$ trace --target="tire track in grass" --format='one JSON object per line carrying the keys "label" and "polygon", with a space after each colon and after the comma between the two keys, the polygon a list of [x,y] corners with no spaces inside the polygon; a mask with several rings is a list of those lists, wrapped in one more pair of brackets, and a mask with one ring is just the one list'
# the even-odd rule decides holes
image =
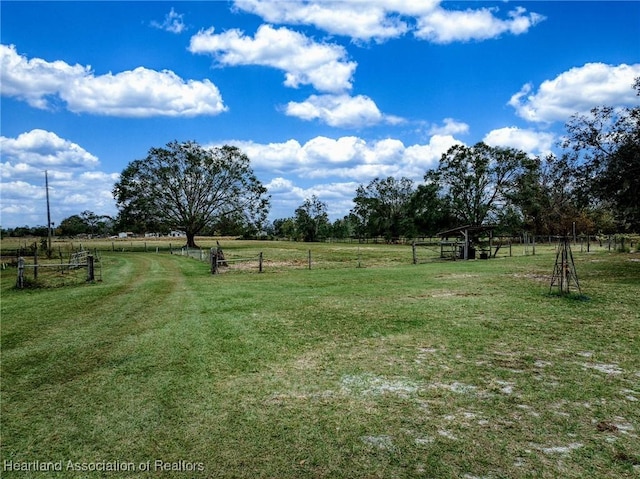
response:
{"label": "tire track in grass", "polygon": [[127,287],[116,295],[101,303],[97,309],[96,314],[103,323],[98,332],[103,342],[102,351],[108,355],[109,360],[105,365],[111,370],[128,374],[143,373],[151,368],[164,366],[162,359],[176,338],[170,332],[174,329],[174,325],[183,319],[185,305],[190,304],[192,298],[184,276],[183,266],[189,267],[188,262],[181,258],[159,255],[136,255],[133,275]]}
{"label": "tire track in grass", "polygon": [[[96,457],[106,457],[145,460],[167,450],[185,435],[176,425],[182,422],[184,400],[192,382],[190,377],[182,375],[189,362],[188,344],[180,336],[180,324],[194,299],[184,274],[203,266],[184,259],[167,256],[130,255],[117,258],[117,266],[105,274],[105,282],[85,288],[59,290],[55,294],[69,298],[52,305],[32,326],[38,330],[3,354],[3,390],[2,413],[3,447],[8,454],[59,457],[76,461],[86,461]],[[3,329],[10,331],[21,320],[37,313],[37,307],[24,305],[22,316],[4,322]],[[51,295],[51,291],[37,291],[36,294]]]}
{"label": "tire track in grass", "polygon": [[99,285],[50,291],[37,291],[31,295],[43,294],[43,301],[23,304],[19,316],[12,319],[4,318],[3,325],[4,332],[10,333],[12,329],[31,329],[24,339],[13,347],[3,350],[3,374],[6,386],[15,382],[17,391],[27,392],[39,387],[69,381],[104,366],[112,366],[120,346],[132,339],[162,325],[173,314],[164,304],[181,288],[182,274],[175,261],[169,257],[138,255],[130,255]]}
{"label": "tire track in grass", "polygon": [[[121,404],[116,408],[104,405],[104,415],[111,417],[109,422],[123,425],[123,430],[110,441],[130,456],[133,451],[153,451],[139,453],[138,458],[142,461],[149,458],[204,460],[203,451],[209,447],[210,437],[207,425],[202,424],[202,417],[216,417],[220,414],[218,402],[210,396],[217,389],[212,375],[219,353],[216,318],[212,316],[201,291],[194,286],[206,278],[207,272],[201,263],[185,258],[165,258],[165,261],[149,265],[149,275],[170,278],[170,287],[161,301],[143,312],[147,326],[134,336],[127,337],[113,356],[119,358],[118,363],[98,373],[107,383],[112,401]],[[121,437],[127,438],[128,448],[121,445]],[[135,424],[130,421],[131,417],[137,418]]]}

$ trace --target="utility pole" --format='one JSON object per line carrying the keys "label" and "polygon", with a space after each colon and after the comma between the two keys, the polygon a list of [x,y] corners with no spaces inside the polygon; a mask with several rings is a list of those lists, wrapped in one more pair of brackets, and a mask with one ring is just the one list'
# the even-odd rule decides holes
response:
{"label": "utility pole", "polygon": [[50,255],[52,250],[52,240],[51,221],[50,208],[49,193],[48,176],[48,172],[49,171],[45,170],[45,180],[46,190],[47,212],[47,220],[48,242],[48,250],[47,255]]}

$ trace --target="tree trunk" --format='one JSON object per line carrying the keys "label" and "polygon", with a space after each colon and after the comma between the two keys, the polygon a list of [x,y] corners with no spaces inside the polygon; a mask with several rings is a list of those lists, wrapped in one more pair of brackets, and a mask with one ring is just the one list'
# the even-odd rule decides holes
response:
{"label": "tree trunk", "polygon": [[187,240],[187,248],[197,248],[197,246],[195,243],[195,233],[193,233],[188,231],[186,232]]}

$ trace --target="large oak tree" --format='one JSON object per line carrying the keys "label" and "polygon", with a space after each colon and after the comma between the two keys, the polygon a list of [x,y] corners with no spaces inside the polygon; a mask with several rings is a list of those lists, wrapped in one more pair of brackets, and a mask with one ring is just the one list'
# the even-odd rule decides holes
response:
{"label": "large oak tree", "polygon": [[132,161],[124,170],[113,191],[123,221],[149,229],[168,228],[186,231],[188,247],[196,247],[194,237],[204,229],[225,217],[242,215],[248,224],[258,224],[265,219],[269,205],[267,191],[251,170],[249,158],[236,147],[228,146],[205,148],[192,141],[181,143],[174,141],[161,148],[151,148],[146,158]]}

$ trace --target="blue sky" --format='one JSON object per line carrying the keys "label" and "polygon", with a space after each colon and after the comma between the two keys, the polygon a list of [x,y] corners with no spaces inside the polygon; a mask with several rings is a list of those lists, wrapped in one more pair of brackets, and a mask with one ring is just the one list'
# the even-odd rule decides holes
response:
{"label": "blue sky", "polygon": [[194,140],[205,146],[235,144],[248,154],[257,175],[271,193],[271,220],[292,216],[296,207],[314,194],[327,203],[332,221],[349,213],[357,186],[382,176],[410,177],[418,183],[451,145],[479,142],[520,148],[535,156],[554,151],[570,116],[598,105],[633,106],[640,104],[631,86],[640,73],[640,2],[493,2],[420,0],[306,1],[240,0],[211,2],[1,2],[0,91],[1,227],[46,225],[44,170],[48,170],[53,221],[58,224],[62,219],[85,210],[111,215],[117,213],[110,189],[128,162],[145,157],[148,150],[175,140]]}

